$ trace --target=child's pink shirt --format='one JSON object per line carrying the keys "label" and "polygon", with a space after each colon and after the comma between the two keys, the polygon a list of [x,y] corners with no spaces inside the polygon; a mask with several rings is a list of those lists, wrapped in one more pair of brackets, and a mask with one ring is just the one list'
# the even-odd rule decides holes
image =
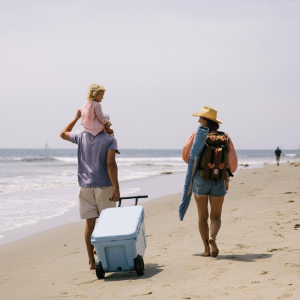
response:
{"label": "child's pink shirt", "polygon": [[99,132],[104,131],[107,121],[104,117],[101,105],[98,101],[88,100],[85,105],[81,108],[81,126],[82,124],[85,130],[85,131],[90,133],[96,136]]}

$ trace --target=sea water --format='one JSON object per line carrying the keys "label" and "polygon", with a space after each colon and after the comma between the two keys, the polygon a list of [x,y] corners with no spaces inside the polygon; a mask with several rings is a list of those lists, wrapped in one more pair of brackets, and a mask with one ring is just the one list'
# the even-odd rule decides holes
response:
{"label": "sea water", "polygon": [[[0,149],[0,238],[9,230],[29,225],[64,214],[77,204],[78,183],[77,178],[77,149]],[[158,150],[124,149],[117,158],[119,182],[122,182],[162,175],[166,175],[185,172],[187,167],[181,158],[181,149]],[[275,164],[275,155],[273,150],[237,150],[240,168],[247,164],[251,167],[261,167],[265,164]],[[300,153],[296,150],[284,150],[280,161],[300,161]],[[122,196],[138,192],[139,188],[135,187],[122,189]]]}

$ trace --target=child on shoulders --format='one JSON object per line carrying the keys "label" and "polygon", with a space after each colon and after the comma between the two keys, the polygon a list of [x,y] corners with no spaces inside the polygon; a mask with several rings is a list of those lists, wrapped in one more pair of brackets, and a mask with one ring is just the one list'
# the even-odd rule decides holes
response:
{"label": "child on shoulders", "polygon": [[88,101],[86,103],[81,109],[81,125],[83,125],[85,131],[95,136],[101,132],[105,132],[111,135],[115,132],[110,128],[111,124],[109,121],[110,119],[109,115],[103,113],[101,103],[106,89],[102,86],[97,84],[93,84],[89,87],[89,91],[86,97]]}

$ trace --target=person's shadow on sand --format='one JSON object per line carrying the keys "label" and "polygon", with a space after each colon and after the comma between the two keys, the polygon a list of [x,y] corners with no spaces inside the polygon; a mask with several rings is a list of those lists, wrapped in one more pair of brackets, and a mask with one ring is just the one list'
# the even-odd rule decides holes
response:
{"label": "person's shadow on sand", "polygon": [[145,269],[144,274],[143,276],[137,276],[136,272],[134,271],[115,272],[106,274],[104,280],[114,281],[129,280],[139,280],[146,279],[150,278],[163,271],[163,265],[154,264],[148,263],[150,264],[145,264],[144,269]]}
{"label": "person's shadow on sand", "polygon": [[[219,260],[230,260],[235,261],[250,262],[254,262],[258,260],[263,259],[271,258],[272,256],[272,254],[259,254],[245,253],[247,254],[243,254],[225,255],[220,255],[216,258]],[[192,256],[202,256],[199,254],[195,254]]]}

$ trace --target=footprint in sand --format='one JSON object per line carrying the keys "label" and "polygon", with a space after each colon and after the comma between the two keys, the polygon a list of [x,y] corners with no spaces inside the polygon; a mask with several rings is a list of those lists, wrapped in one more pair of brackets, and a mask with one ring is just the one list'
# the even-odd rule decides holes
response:
{"label": "footprint in sand", "polygon": [[269,252],[281,251],[284,249],[282,248],[274,248],[270,250],[266,250]]}
{"label": "footprint in sand", "polygon": [[300,264],[291,263],[287,263],[284,265],[290,265],[291,267],[295,267],[299,268],[300,266]]}
{"label": "footprint in sand", "polygon": [[237,244],[236,247],[238,247],[240,249],[245,249],[249,248],[249,246],[242,244]]}
{"label": "footprint in sand", "polygon": [[269,273],[268,271],[263,271],[259,274],[264,275],[265,275]]}
{"label": "footprint in sand", "polygon": [[219,275],[227,272],[229,270],[226,268],[220,268],[218,269],[214,272],[213,272],[216,276],[220,276]]}
{"label": "footprint in sand", "polygon": [[290,293],[285,293],[277,297],[277,299],[282,299],[286,298],[291,297],[294,295]]}

